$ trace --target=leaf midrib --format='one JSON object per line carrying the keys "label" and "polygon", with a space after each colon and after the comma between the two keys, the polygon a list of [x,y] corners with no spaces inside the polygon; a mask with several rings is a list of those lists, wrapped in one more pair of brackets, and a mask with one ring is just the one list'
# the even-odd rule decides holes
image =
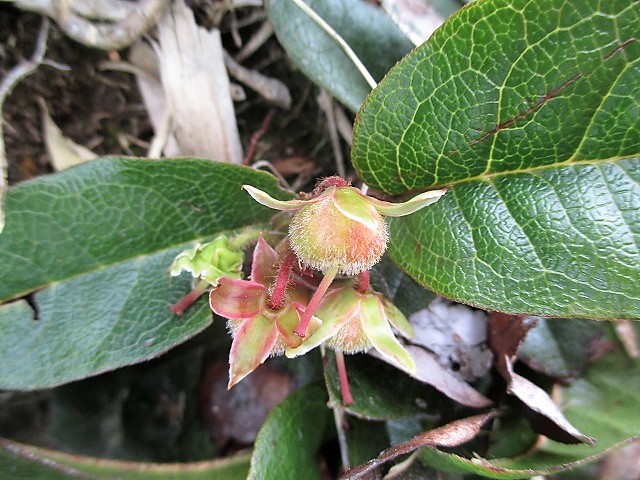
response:
{"label": "leaf midrib", "polygon": [[[621,161],[636,159],[640,154],[640,152],[628,155],[612,157],[603,159],[577,160],[573,158],[560,162],[521,169],[517,169],[499,172],[485,173],[478,175],[461,179],[446,183],[432,185],[427,188],[429,190],[443,186],[453,186],[476,181],[490,182],[496,178],[525,173],[535,174],[537,172],[570,166],[591,165],[599,165],[609,163],[614,164]],[[410,192],[422,191],[427,189],[416,189]]]}
{"label": "leaf midrib", "polygon": [[[193,243],[206,240],[215,235],[221,235],[230,232],[236,231],[236,228],[231,230],[222,230],[181,242],[168,246],[133,256],[118,259],[109,263],[103,263],[96,266],[68,276],[64,278],[48,282],[44,282],[4,298],[0,299],[0,303],[2,303],[17,299],[36,291],[57,286],[66,282],[105,270],[109,269],[121,264],[133,262],[164,253],[179,247],[189,248]],[[168,271],[169,265],[166,266]]]}

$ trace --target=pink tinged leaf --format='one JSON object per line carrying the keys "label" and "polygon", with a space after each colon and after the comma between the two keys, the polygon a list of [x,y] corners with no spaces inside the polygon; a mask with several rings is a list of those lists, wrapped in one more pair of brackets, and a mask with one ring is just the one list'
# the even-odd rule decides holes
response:
{"label": "pink tinged leaf", "polygon": [[410,440],[393,446],[385,450],[375,459],[349,470],[341,476],[339,480],[352,480],[363,478],[369,472],[385,463],[423,447],[454,447],[465,443],[476,437],[485,423],[496,415],[495,410],[490,412],[469,417],[455,421],[441,427],[420,434]]}
{"label": "pink tinged leaf", "polygon": [[563,443],[586,443],[591,445],[595,445],[595,440],[592,438],[583,434],[570,424],[558,407],[544,390],[534,384],[525,378],[515,373],[511,361],[508,356],[504,356],[508,376],[507,381],[508,381],[507,392],[515,396],[523,402],[529,408],[549,421],[551,430],[544,432],[547,436]]}
{"label": "pink tinged leaf", "polygon": [[233,279],[228,277],[221,277],[217,285],[210,294],[210,307],[217,314],[226,318],[235,319],[239,319],[250,318],[258,314],[264,307],[264,301],[267,291],[265,285],[251,281]]}
{"label": "pink tinged leaf", "polygon": [[274,322],[262,315],[257,315],[244,322],[234,337],[229,357],[230,363],[228,390],[232,387],[255,369],[267,359],[277,340],[278,332],[275,327]]}
{"label": "pink tinged leaf", "polygon": [[364,225],[375,233],[378,230],[381,219],[375,208],[369,203],[367,198],[361,194],[358,190],[352,187],[344,187],[336,190],[333,197],[333,201],[335,206],[344,216]]}
{"label": "pink tinged leaf", "polygon": [[360,309],[361,321],[364,331],[371,343],[378,352],[396,366],[411,374],[415,374],[416,366],[412,358],[395,337],[388,322],[383,308],[381,303],[377,297],[372,295],[365,298],[361,301]]}
{"label": "pink tinged leaf", "polygon": [[250,280],[256,282],[265,286],[270,285],[276,274],[276,270],[275,266],[278,260],[278,253],[260,236],[254,249],[252,263]]}
{"label": "pink tinged leaf", "polygon": [[416,336],[412,326],[404,315],[396,306],[383,296],[380,295],[379,298],[381,302],[388,321],[394,327],[406,338],[413,338]]}
{"label": "pink tinged leaf", "polygon": [[254,200],[263,205],[276,210],[287,211],[296,210],[311,203],[315,203],[320,197],[308,200],[290,200],[286,201],[278,200],[272,197],[265,192],[249,185],[243,185],[242,188],[248,192]]}
{"label": "pink tinged leaf", "polygon": [[403,203],[392,203],[383,201],[373,198],[369,198],[369,202],[371,202],[378,212],[386,216],[396,217],[408,215],[424,207],[432,204],[439,200],[448,190],[446,187],[445,189],[431,191],[420,194]]}
{"label": "pink tinged leaf", "polygon": [[304,354],[316,347],[335,335],[344,325],[355,317],[359,307],[359,301],[354,290],[350,287],[343,289],[338,289],[331,291],[325,296],[318,309],[315,316],[321,323],[313,333],[300,345],[295,348],[289,349],[284,354],[289,358],[293,358]]}

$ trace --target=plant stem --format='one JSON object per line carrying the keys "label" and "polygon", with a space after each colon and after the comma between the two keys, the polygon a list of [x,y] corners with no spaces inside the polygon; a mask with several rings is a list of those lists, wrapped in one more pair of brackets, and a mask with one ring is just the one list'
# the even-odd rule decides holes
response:
{"label": "plant stem", "polygon": [[268,304],[271,309],[276,310],[281,309],[284,303],[284,299],[290,276],[295,258],[296,258],[294,252],[289,252],[285,257],[278,270],[276,281],[272,292],[268,300]]}
{"label": "plant stem", "polygon": [[336,361],[338,372],[339,380],[341,388],[342,400],[344,407],[353,403],[353,398],[350,389],[343,352],[336,349],[335,353]]}
{"label": "plant stem", "polygon": [[186,310],[188,308],[204,293],[206,292],[210,284],[204,280],[200,280],[196,285],[188,294],[183,297],[177,302],[169,307],[172,312],[178,316],[182,316]]}
{"label": "plant stem", "polygon": [[305,337],[305,333],[312,316],[338,272],[338,267],[333,267],[328,269],[306,308],[298,325],[294,330],[294,333],[303,338]]}
{"label": "plant stem", "polygon": [[[344,407],[337,402],[331,401],[328,406],[333,410],[335,424],[339,445],[343,472],[348,470],[350,466],[350,462],[348,448],[348,444],[345,429],[346,427],[344,411]],[[326,378],[328,374],[328,363],[326,355],[326,349],[323,344],[320,347],[321,357],[322,355],[324,373]]]}

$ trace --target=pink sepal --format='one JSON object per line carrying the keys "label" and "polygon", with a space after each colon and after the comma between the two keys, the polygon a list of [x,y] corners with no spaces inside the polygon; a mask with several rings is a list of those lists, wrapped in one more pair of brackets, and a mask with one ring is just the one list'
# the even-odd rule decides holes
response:
{"label": "pink sepal", "polygon": [[278,332],[275,327],[274,322],[263,315],[258,315],[245,321],[235,335],[232,345],[229,358],[230,364],[228,390],[254,370],[268,358],[277,340]]}
{"label": "pink sepal", "polygon": [[267,291],[265,286],[259,283],[252,281],[234,279],[227,277],[220,277],[218,284],[210,294],[210,307],[217,314],[226,318],[237,319],[251,318],[261,312],[264,307],[264,301]]}

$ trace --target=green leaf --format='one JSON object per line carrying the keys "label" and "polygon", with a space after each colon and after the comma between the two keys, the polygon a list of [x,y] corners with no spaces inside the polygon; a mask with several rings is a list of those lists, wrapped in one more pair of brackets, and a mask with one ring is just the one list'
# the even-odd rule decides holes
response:
{"label": "green leaf", "polygon": [[203,297],[180,318],[172,314],[167,307],[190,291],[191,283],[188,275],[171,279],[168,274],[172,260],[180,251],[219,232],[266,220],[271,213],[239,189],[243,183],[249,182],[278,195],[273,177],[250,169],[202,160],[188,159],[155,161],[106,158],[16,186],[9,191],[6,201],[6,227],[0,238],[0,262],[6,269],[0,280],[0,299],[8,300],[38,290],[31,298],[34,312],[23,300],[0,307],[0,389],[46,388],[155,357],[196,334],[211,323],[211,314]]}
{"label": "green leaf", "polygon": [[249,457],[245,455],[228,458],[195,463],[165,464],[126,462],[73,455],[0,439],[0,476],[4,478],[38,480],[113,478],[125,480],[163,479],[190,480],[210,479],[227,480],[242,480],[246,478],[249,465]]}
{"label": "green leaf", "polygon": [[311,480],[321,478],[316,463],[317,452],[323,440],[326,427],[330,419],[326,392],[320,384],[310,384],[299,389],[278,405],[269,415],[257,437],[254,447],[249,476],[250,480],[303,477]]}
{"label": "green leaf", "polygon": [[608,355],[588,368],[584,376],[568,387],[562,389],[561,393],[563,412],[572,425],[587,434],[596,438],[597,442],[594,446],[584,445],[567,445],[548,440],[527,454],[510,459],[469,459],[431,449],[424,449],[421,457],[423,461],[432,466],[450,471],[473,473],[491,478],[528,478],[568,469],[596,460],[609,451],[628,443],[631,439],[640,438],[640,410],[636,407],[640,401],[640,394],[635,386],[640,385],[640,360],[630,360],[620,348],[615,354]]}
{"label": "green leaf", "polygon": [[[290,0],[266,0],[265,7],[269,18],[273,25],[278,39],[304,73],[355,112],[372,89],[362,75],[337,43],[296,5]],[[376,81],[384,76],[391,66],[412,48],[412,44],[384,12],[362,0],[303,0],[339,34],[353,50]]]}
{"label": "green leaf", "polygon": [[566,380],[577,377],[586,367],[594,353],[599,342],[602,346],[604,325],[600,323],[583,319],[553,319],[535,318],[536,325],[528,331],[524,340],[518,348],[518,357],[525,362],[532,368],[552,377]]}
{"label": "green leaf", "polygon": [[415,279],[442,295],[486,309],[551,316],[606,318],[640,318],[640,157],[640,29],[639,1],[479,0],[454,15],[426,43],[399,62],[370,96],[357,117],[352,154],[354,164],[367,184],[393,194],[448,185],[453,188],[433,206],[392,222],[389,255]]}
{"label": "green leaf", "polygon": [[[344,407],[345,411],[354,416],[368,420],[383,420],[404,418],[426,413],[435,409],[434,405],[437,401],[437,395],[432,388],[407,376],[404,372],[368,355],[345,355],[345,361],[350,388],[355,403]],[[328,351],[326,359],[325,376],[326,387],[332,402],[341,403],[341,393],[334,352]]]}

